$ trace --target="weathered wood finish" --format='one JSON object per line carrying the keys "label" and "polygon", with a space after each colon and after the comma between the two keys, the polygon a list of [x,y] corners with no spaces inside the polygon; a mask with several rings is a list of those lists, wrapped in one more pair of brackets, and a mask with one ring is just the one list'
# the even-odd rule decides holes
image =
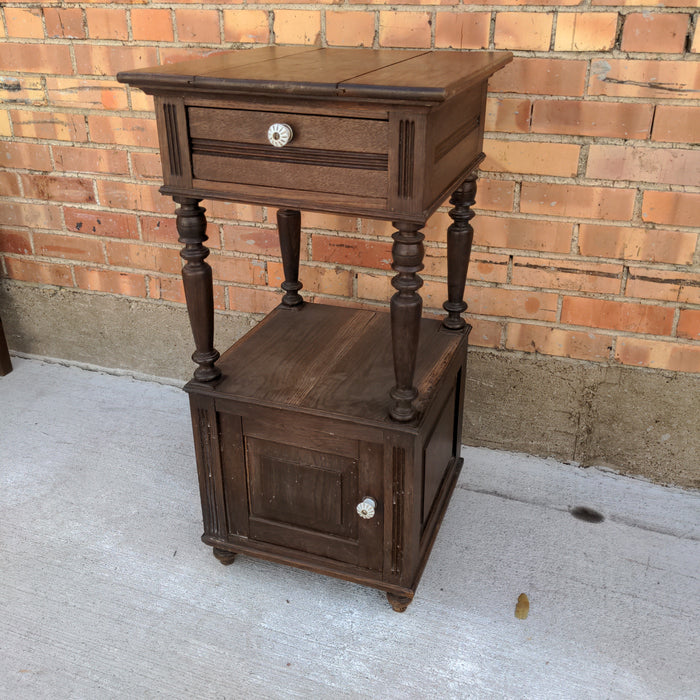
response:
{"label": "weathered wood finish", "polygon": [[477,175],[473,172],[453,194],[449,201],[453,206],[448,215],[454,220],[447,230],[448,264],[448,299],[442,306],[449,313],[442,322],[445,327],[452,330],[461,330],[467,325],[461,315],[468,307],[463,298],[474,232],[470,222],[475,215],[471,207],[475,204]]}
{"label": "weathered wood finish", "polygon": [[0,376],[4,376],[12,371],[12,365],[8,347],[1,318],[0,321]]}
{"label": "weathered wood finish", "polygon": [[220,377],[220,371],[214,364],[219,357],[219,353],[213,346],[214,320],[214,309],[211,267],[204,261],[210,252],[203,244],[207,239],[205,209],[199,206],[199,200],[179,197],[174,197],[175,201],[181,205],[176,211],[176,222],[180,242],[185,245],[180,254],[185,261],[182,273],[188,311],[196,348],[191,358],[200,366],[194,372],[194,379],[204,382],[210,382]]}
{"label": "weathered wood finish", "polygon": [[[177,223],[185,261],[183,277],[199,367],[188,384],[204,526],[203,541],[212,546],[218,560],[229,565],[239,552],[383,589],[394,610],[403,612],[413,598],[463,463],[459,456],[468,327],[461,317],[471,242],[476,167],[480,164],[488,77],[512,58],[509,53],[267,47],[248,51],[233,51],[155,69],[142,69],[119,74],[118,79],[154,95],[164,179],[161,191],[178,201]],[[220,357],[214,348],[212,276],[207,258],[203,197],[276,206],[284,277],[282,304]],[[304,303],[299,291],[300,208],[394,221],[392,260],[394,293],[389,313]],[[421,318],[422,229],[427,219],[452,191],[452,224],[448,230],[448,317],[442,322]],[[295,137],[281,149],[267,143],[267,129],[272,123],[289,123]],[[355,507],[369,497],[376,503],[374,517],[361,519]]]}

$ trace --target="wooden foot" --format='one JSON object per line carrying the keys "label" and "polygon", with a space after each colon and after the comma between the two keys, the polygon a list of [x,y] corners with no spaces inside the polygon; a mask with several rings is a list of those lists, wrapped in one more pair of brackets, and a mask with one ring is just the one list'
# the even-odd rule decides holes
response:
{"label": "wooden foot", "polygon": [[219,562],[220,561],[223,565],[230,565],[234,562],[236,557],[236,553],[226,550],[214,547],[213,550],[213,554]]}
{"label": "wooden foot", "polygon": [[283,209],[277,211],[278,230],[285,280],[281,285],[282,289],[286,292],[282,299],[282,305],[286,307],[297,307],[303,304],[303,299],[299,293],[303,286],[298,277],[299,269],[301,217],[299,210]]}
{"label": "wooden foot", "polygon": [[194,371],[194,379],[200,382],[210,382],[220,378],[221,372],[214,364],[220,355],[213,346],[214,324],[214,311],[212,277],[212,269],[205,260],[210,251],[202,243],[207,240],[205,209],[199,206],[199,200],[181,197],[173,197],[180,206],[176,211],[179,241],[185,245],[180,254],[185,262],[182,275],[188,312],[196,349],[192,356],[193,361],[200,366]]}
{"label": "wooden foot", "polygon": [[392,607],[395,612],[405,612],[408,606],[412,601],[412,597],[402,596],[387,592],[386,595],[388,601]]}
{"label": "wooden foot", "polygon": [[467,306],[463,299],[474,231],[470,223],[475,214],[471,208],[475,203],[477,175],[475,171],[454,191],[449,202],[455,206],[449,213],[454,223],[448,227],[447,236],[447,269],[448,299],[442,306],[449,314],[443,319],[443,326],[451,330],[463,330],[467,325],[461,314],[466,310]]}
{"label": "wooden foot", "polygon": [[392,249],[392,268],[398,273],[392,280],[392,284],[397,291],[392,297],[390,306],[393,355],[396,384],[389,393],[393,401],[390,410],[391,418],[398,422],[406,422],[412,420],[417,414],[411,403],[419,394],[413,383],[422,309],[422,300],[417,291],[424,283],[417,273],[424,268],[422,262],[424,253],[423,242],[424,236],[420,231],[421,226],[417,224],[398,222],[393,222],[398,231],[393,234],[394,243]]}

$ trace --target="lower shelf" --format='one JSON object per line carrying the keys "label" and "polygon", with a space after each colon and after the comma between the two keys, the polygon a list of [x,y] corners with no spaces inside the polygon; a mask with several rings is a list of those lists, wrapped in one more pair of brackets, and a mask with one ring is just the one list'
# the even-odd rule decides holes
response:
{"label": "lower shelf", "polygon": [[[396,424],[388,417],[391,356],[381,341],[390,338],[388,313],[307,305],[300,311],[276,310],[224,355],[220,364],[224,376],[214,388],[191,383],[186,388],[190,395],[204,522],[204,541],[222,552],[239,552],[372,586],[404,599],[412,597],[446,509],[462,463],[459,459],[467,333],[441,332],[439,322],[424,320],[426,350],[417,372],[419,416],[412,424]],[[377,504],[371,517],[361,517],[356,506],[369,497]],[[321,318],[326,320],[324,338],[312,335]],[[367,411],[362,411],[361,395],[367,400]],[[298,374],[297,381],[287,373],[293,368]]]}

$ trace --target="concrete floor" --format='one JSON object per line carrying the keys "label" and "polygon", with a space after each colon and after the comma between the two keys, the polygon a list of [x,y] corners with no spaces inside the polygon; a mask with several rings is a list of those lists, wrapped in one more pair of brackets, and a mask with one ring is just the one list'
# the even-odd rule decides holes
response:
{"label": "concrete floor", "polygon": [[[0,697],[5,698],[410,698],[699,698],[700,496],[612,474],[520,455],[472,448],[464,449],[465,467],[416,597],[406,614],[393,613],[381,592],[340,581],[240,556],[232,567],[221,566],[199,540],[201,525],[186,396],[175,387],[14,357],[15,371],[0,380]],[[596,524],[573,518],[569,510],[577,505],[597,509],[606,519]],[[530,598],[528,619],[517,619],[513,611],[521,592]]]}

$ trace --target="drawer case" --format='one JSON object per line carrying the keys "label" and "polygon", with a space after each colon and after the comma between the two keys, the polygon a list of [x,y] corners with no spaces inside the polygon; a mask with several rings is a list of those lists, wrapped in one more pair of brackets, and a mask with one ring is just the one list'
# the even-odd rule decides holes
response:
{"label": "drawer case", "polygon": [[[438,321],[424,319],[417,376],[422,419],[414,425],[399,425],[386,418],[385,388],[392,374],[389,315],[385,312],[348,309],[313,304],[296,311],[278,308],[220,358],[224,379],[213,391],[194,382],[189,385],[204,521],[203,540],[221,552],[240,552],[333,575],[377,587],[407,602],[411,600],[462,464],[459,454],[467,335],[445,332]],[[361,518],[356,507],[369,497],[376,503],[372,518]],[[326,343],[319,345],[319,327],[330,333]]]}

